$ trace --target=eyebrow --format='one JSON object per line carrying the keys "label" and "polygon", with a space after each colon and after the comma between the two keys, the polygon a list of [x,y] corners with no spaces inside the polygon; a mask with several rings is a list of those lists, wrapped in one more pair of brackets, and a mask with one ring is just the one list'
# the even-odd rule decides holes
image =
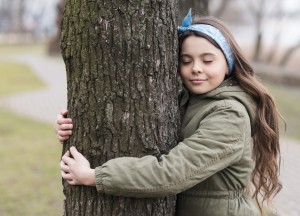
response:
{"label": "eyebrow", "polygon": [[[212,56],[216,56],[216,54],[208,52],[209,53],[202,53],[198,56],[209,56],[207,55]],[[192,56],[186,53],[183,53],[179,56],[182,57],[186,57],[184,56],[188,57],[190,57]]]}

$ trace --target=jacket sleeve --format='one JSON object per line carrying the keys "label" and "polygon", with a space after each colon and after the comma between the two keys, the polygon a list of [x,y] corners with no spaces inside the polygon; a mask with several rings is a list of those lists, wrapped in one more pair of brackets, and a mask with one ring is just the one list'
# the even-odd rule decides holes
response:
{"label": "jacket sleeve", "polygon": [[130,157],[123,157],[110,160],[99,167],[95,168],[96,178],[96,185],[98,192],[114,195],[133,197],[154,197],[171,195],[179,193],[188,189],[199,183],[219,171],[238,161],[242,157],[245,140],[245,130],[248,130],[249,120],[247,113],[239,111],[235,106],[225,103],[216,105],[205,118],[199,123],[199,127],[192,136],[185,139],[181,142],[166,155],[162,155],[159,160],[153,156],[145,156],[140,158]]}

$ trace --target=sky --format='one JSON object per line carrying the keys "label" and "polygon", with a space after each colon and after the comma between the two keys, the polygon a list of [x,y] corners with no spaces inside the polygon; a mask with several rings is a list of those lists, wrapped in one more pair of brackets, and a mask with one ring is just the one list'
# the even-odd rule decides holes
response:
{"label": "sky", "polygon": [[[49,33],[55,34],[56,30],[55,25],[56,13],[56,5],[59,0],[0,0],[0,11],[1,15],[0,24],[0,33],[5,33],[11,31],[15,31],[18,27],[19,19],[18,12],[23,11],[22,22],[23,27],[27,30],[34,30],[34,33],[48,32]],[[24,3],[24,9],[20,10],[23,6]]]}
{"label": "sky", "polygon": [[24,23],[27,28],[32,28],[36,27],[36,31],[39,32],[43,32],[45,31],[50,34],[55,34],[56,30],[55,27],[56,9],[56,5],[58,0],[27,0],[26,11],[27,12],[24,17]]}
{"label": "sky", "polygon": [[[266,1],[264,16],[263,21],[261,27],[261,31],[263,35],[264,44],[271,45],[276,43],[280,46],[284,47],[288,47],[300,42],[300,0],[275,0],[273,1]],[[255,27],[256,23],[255,17],[250,11],[249,7],[244,0],[232,0],[231,8],[233,5],[244,12],[240,14],[247,23],[243,25],[230,26],[232,32],[240,44],[249,44],[249,41],[254,40],[257,30]],[[280,9],[284,15],[280,18],[274,15]],[[253,0],[249,0],[251,2],[259,9],[259,1]],[[214,0],[219,1],[221,0]]]}
{"label": "sky", "polygon": [[[20,1],[26,1],[26,12],[24,16],[24,24],[27,29],[35,29],[35,33],[46,33],[49,35],[54,35],[56,32],[55,22],[56,14],[56,5],[59,0],[9,0],[17,3]],[[299,16],[295,18],[284,18],[279,21],[275,19],[268,19],[264,20],[263,31],[269,33],[264,35],[269,38],[266,40],[271,43],[276,32],[278,28],[283,29],[285,37],[282,37],[281,43],[292,43],[300,38],[300,32],[297,27],[300,25],[300,21]],[[300,0],[276,0],[271,2],[265,1],[270,4],[267,8],[271,10],[277,7],[283,8],[283,11],[291,13],[300,14]],[[248,41],[250,35],[251,37],[255,34],[255,29],[250,30],[249,26],[241,26],[234,30],[242,42],[243,41]],[[245,5],[246,5],[244,0],[231,0],[232,2],[235,1],[239,8],[243,8],[246,13],[242,13],[250,22],[252,27],[254,25],[254,21]],[[214,0],[209,3],[219,4],[221,0]],[[247,0],[257,5],[258,0]],[[0,7],[2,3],[6,0],[0,0]],[[253,31],[250,33],[249,35],[249,31]]]}

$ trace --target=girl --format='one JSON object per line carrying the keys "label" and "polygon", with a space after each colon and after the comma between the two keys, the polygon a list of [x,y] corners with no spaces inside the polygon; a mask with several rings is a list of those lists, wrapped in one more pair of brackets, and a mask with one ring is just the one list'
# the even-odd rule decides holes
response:
{"label": "girl", "polygon": [[[219,20],[209,17],[200,18],[197,22],[193,24],[190,10],[179,30],[179,37],[180,77],[185,88],[180,105],[186,109],[182,124],[182,141],[166,155],[161,156],[159,160],[153,156],[145,156],[141,158],[125,157],[110,160],[101,166],[93,169],[83,155],[73,147],[63,155],[60,165],[62,177],[72,185],[85,185],[96,186],[99,192],[120,196],[143,197],[166,196],[172,194],[178,194],[176,216],[197,216],[236,215],[243,216],[260,215],[260,212],[246,191],[251,182],[254,186],[253,196],[258,204],[258,197],[262,195],[263,201],[268,201],[282,188],[278,179],[279,171],[278,161],[280,157],[278,122],[279,114],[276,109],[272,98],[260,82],[255,78],[253,70],[241,52],[233,37]],[[67,140],[72,133],[72,127],[71,119],[62,117],[68,112],[64,111],[59,116],[56,127],[59,140]]]}

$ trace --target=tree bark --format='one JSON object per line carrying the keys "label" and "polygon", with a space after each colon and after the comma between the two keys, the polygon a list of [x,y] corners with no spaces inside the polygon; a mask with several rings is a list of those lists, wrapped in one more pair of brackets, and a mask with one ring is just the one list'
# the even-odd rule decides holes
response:
{"label": "tree bark", "polygon": [[[69,115],[73,120],[74,128],[72,137],[64,144],[63,154],[70,146],[75,145],[90,162],[92,167],[96,167],[113,158],[124,156],[133,156],[140,157],[147,154],[158,156],[169,151],[177,142],[180,120],[177,97],[179,86],[177,71],[177,27],[176,23],[177,5],[175,0],[134,0],[130,1],[108,0],[89,1],[84,0],[67,1],[62,24],[62,37],[61,41],[63,57],[66,65],[68,90],[68,105]],[[119,197],[96,193],[96,187],[71,186],[63,180],[64,193],[66,197],[64,205],[64,215],[121,215],[135,215],[139,216],[148,215],[175,215],[175,196],[153,199],[143,199]]]}

